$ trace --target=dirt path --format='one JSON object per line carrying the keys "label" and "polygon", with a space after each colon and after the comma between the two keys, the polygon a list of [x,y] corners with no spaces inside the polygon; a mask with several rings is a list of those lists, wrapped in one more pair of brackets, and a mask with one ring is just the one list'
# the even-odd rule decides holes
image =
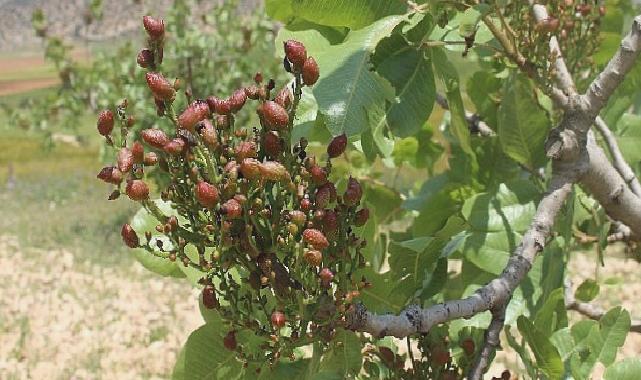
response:
{"label": "dirt path", "polygon": [[152,379],[169,377],[176,355],[190,332],[202,323],[195,300],[198,294],[185,282],[161,278],[149,273],[137,263],[128,268],[112,268],[76,263],[73,254],[63,251],[23,251],[14,238],[0,236],[0,347],[0,379]]}

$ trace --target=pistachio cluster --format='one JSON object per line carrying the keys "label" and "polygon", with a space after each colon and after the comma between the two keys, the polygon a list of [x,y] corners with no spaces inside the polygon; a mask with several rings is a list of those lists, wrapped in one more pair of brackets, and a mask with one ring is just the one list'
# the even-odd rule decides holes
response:
{"label": "pistachio cluster", "polygon": [[[117,108],[116,114],[109,110],[99,113],[97,130],[117,152],[117,163],[101,170],[97,177],[118,187],[109,197],[117,199],[123,189],[131,200],[138,202],[160,222],[155,229],[166,238],[154,238],[149,230],[142,237],[127,223],[121,229],[122,239],[128,247],[146,250],[149,254],[193,268],[202,273],[202,303],[206,309],[216,309],[230,328],[223,344],[247,362],[275,362],[282,355],[292,356],[295,347],[319,341],[329,341],[342,322],[342,315],[368,281],[355,273],[366,263],[361,251],[366,242],[355,233],[369,218],[369,209],[360,207],[364,191],[356,178],[331,180],[332,160],[342,155],[348,144],[346,135],[335,136],[328,145],[326,158],[323,162],[310,155],[307,140],[292,141],[293,123],[304,86],[313,86],[319,78],[318,65],[302,43],[291,40],[284,43],[284,68],[294,76],[292,82],[276,93],[274,80],[265,81],[259,72],[251,85],[237,90],[224,99],[216,96],[191,101],[179,114],[174,111],[178,85],[169,82],[159,70],[164,39],[164,22],[146,16],[143,22],[148,35],[148,47],[138,53],[138,65],[149,70],[145,75],[159,115],[171,120],[175,130],[170,134],[160,129],[143,129],[139,142],[128,135],[134,119],[126,115],[126,101]],[[168,184],[159,190],[161,200],[170,203],[175,213],[167,216],[150,197],[150,188],[145,177],[153,167],[169,177]],[[264,340],[259,351],[245,349],[235,336],[245,328]],[[259,126],[236,125],[236,116],[244,108],[258,113]],[[119,135],[113,131],[117,120],[120,124]],[[339,193],[337,185],[345,190]]]}

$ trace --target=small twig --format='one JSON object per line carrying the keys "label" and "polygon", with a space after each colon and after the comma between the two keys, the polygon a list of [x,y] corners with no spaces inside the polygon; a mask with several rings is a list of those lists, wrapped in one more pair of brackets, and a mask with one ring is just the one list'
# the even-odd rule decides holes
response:
{"label": "small twig", "polygon": [[[481,136],[487,137],[496,136],[495,132],[483,121],[480,115],[466,111],[465,114],[465,118],[468,123],[468,128],[471,133],[475,133]],[[436,102],[439,106],[445,110],[449,110],[449,105],[447,100],[442,94],[438,93],[436,95]]]}
{"label": "small twig", "polygon": [[478,355],[474,365],[473,365],[468,377],[469,380],[478,380],[482,379],[483,375],[487,370],[491,361],[492,354],[493,354],[500,343],[500,333],[502,330],[505,322],[506,304],[499,309],[493,312],[492,315],[492,319],[488,328],[485,333],[485,337],[483,347]]}
{"label": "small twig", "polygon": [[624,158],[619,148],[615,137],[603,119],[599,115],[595,121],[595,126],[602,136],[612,157],[613,164],[635,195],[641,197],[641,185],[636,176]]}
{"label": "small twig", "polygon": [[[593,320],[600,320],[606,312],[598,306],[593,304],[576,300],[574,296],[571,281],[567,280],[565,282],[565,304],[567,309],[575,311]],[[641,320],[631,320],[629,332],[641,333]]]}

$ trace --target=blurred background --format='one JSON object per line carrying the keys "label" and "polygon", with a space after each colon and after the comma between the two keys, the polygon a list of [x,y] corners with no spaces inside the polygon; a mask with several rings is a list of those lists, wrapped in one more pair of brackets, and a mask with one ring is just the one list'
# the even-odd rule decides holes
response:
{"label": "blurred background", "polygon": [[[120,226],[137,211],[128,199],[106,200],[112,189],[95,178],[103,163],[113,160],[104,151],[95,127],[97,113],[130,98],[130,112],[136,115],[138,130],[159,124],[144,81],[144,71],[136,66],[136,53],[145,44],[141,18],[147,14],[163,17],[168,31],[162,70],[170,77],[179,77],[198,99],[215,93],[226,97],[233,88],[250,83],[255,72],[276,73],[280,63],[274,52],[274,39],[278,26],[265,17],[260,0],[199,1],[195,0],[0,0],[0,379],[169,379],[177,354],[190,332],[202,323],[196,300],[198,292],[185,281],[160,277],[145,270],[125,248],[120,239]],[[606,308],[621,303],[635,316],[641,315],[641,307],[636,300],[641,288],[637,267],[612,255],[605,255],[606,266],[600,269],[593,253],[571,260],[574,283],[599,275],[607,284],[596,301]],[[634,334],[629,337],[621,353],[622,357],[641,355],[641,338]],[[431,120],[438,124],[443,112],[436,106]],[[501,353],[505,361],[516,360],[516,354]]]}

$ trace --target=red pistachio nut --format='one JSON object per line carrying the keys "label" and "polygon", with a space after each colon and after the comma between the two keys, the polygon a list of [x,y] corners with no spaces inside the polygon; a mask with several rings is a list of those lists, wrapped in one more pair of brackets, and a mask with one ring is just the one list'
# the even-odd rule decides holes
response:
{"label": "red pistachio nut", "polygon": [[208,285],[203,288],[202,293],[202,297],[203,305],[208,309],[217,309],[220,305],[217,299],[214,286],[210,285]]}
{"label": "red pistachio nut", "polygon": [[183,139],[179,138],[175,138],[173,139],[163,146],[163,150],[167,153],[171,155],[178,155],[182,153],[184,151],[185,147],[185,143]]}
{"label": "red pistachio nut", "polygon": [[328,156],[331,158],[336,158],[344,153],[347,145],[347,137],[344,133],[340,135],[335,137],[334,137],[328,145],[327,150]]}
{"label": "red pistachio nut", "polygon": [[152,92],[155,98],[164,101],[168,101],[172,100],[175,96],[175,90],[172,84],[164,78],[162,74],[153,72],[146,73],[146,79],[148,86]]}
{"label": "red pistachio nut", "polygon": [[281,181],[287,179],[289,175],[286,168],[278,162],[274,161],[266,161],[260,165],[260,170],[261,174],[265,180],[272,181]]}
{"label": "red pistachio nut", "polygon": [[322,261],[322,254],[320,251],[316,250],[308,250],[308,251],[304,253],[304,259],[308,265],[309,265],[313,267],[318,267],[321,265]]}
{"label": "red pistachio nut", "polygon": [[265,101],[259,109],[259,113],[263,118],[264,121],[269,128],[278,129],[282,129],[288,126],[289,118],[287,111],[282,106],[277,103],[273,101]]}
{"label": "red pistachio nut", "polygon": [[319,68],[316,62],[313,57],[308,57],[305,61],[302,68],[302,77],[304,84],[308,86],[312,86],[316,83],[319,78]]}
{"label": "red pistachio nut", "polygon": [[143,25],[147,33],[151,39],[156,41],[161,40],[164,36],[164,21],[161,19],[157,19],[150,16],[143,16]]}
{"label": "red pistachio nut", "polygon": [[324,185],[327,181],[327,174],[324,168],[321,167],[317,165],[313,165],[309,170],[312,180],[316,185]]}
{"label": "red pistachio nut", "polygon": [[333,272],[328,268],[322,268],[320,272],[319,271],[319,276],[323,285],[327,286],[333,280],[334,276]]}
{"label": "red pistachio nut", "polygon": [[145,182],[141,180],[131,180],[127,182],[126,189],[126,193],[130,199],[136,201],[140,201],[148,199],[149,195],[149,188]]}
{"label": "red pistachio nut", "polygon": [[224,100],[219,98],[215,96],[209,96],[206,100],[211,112],[220,115],[228,115],[231,111],[231,105],[229,100]]}
{"label": "red pistachio nut", "polygon": [[134,163],[141,164],[144,162],[144,147],[141,142],[137,141],[135,141],[132,145],[131,149],[131,153],[132,153]]}
{"label": "red pistachio nut", "polygon": [[152,166],[156,165],[158,161],[158,157],[156,153],[154,152],[149,152],[144,155],[144,159],[143,162],[145,166]]}
{"label": "red pistachio nut", "polygon": [[360,184],[357,180],[350,176],[348,181],[347,188],[343,196],[343,200],[346,205],[351,206],[357,205],[360,201],[362,197],[362,189]]}
{"label": "red pistachio nut", "polygon": [[134,157],[132,151],[126,147],[122,147],[119,151],[117,155],[117,165],[119,170],[123,173],[127,173],[132,169],[134,161]]}
{"label": "red pistachio nut", "polygon": [[113,129],[114,125],[114,115],[112,111],[108,110],[104,110],[99,114],[97,124],[97,128],[99,132],[102,136],[106,136],[110,134]]}
{"label": "red pistachio nut", "polygon": [[211,209],[218,203],[220,198],[220,194],[218,189],[215,185],[208,183],[204,181],[201,181],[196,184],[195,191],[196,199],[203,207]]}
{"label": "red pistachio nut", "polygon": [[303,238],[305,242],[317,250],[321,250],[326,249],[329,245],[328,241],[324,234],[320,231],[316,229],[310,229],[303,230]]}
{"label": "red pistachio nut", "polygon": [[242,173],[243,177],[249,180],[254,180],[259,178],[261,174],[261,164],[258,160],[251,158],[245,158],[241,163],[239,168],[241,173]]}
{"label": "red pistachio nut", "polygon": [[145,68],[152,68],[154,65],[154,56],[152,51],[148,49],[141,49],[137,56],[137,62],[140,67]]}
{"label": "red pistachio nut", "polygon": [[231,96],[229,97],[228,101],[230,106],[231,112],[235,113],[239,111],[244,105],[246,101],[247,97],[244,87],[243,89],[239,89],[233,92]]}
{"label": "red pistachio nut", "polygon": [[139,245],[139,239],[136,233],[132,227],[128,224],[123,224],[121,231],[121,236],[125,244],[130,248],[137,248]]}
{"label": "red pistachio nut", "polygon": [[290,89],[286,86],[286,87],[282,88],[277,95],[274,100],[274,101],[282,107],[286,109],[292,104],[293,99],[293,95]]}
{"label": "red pistachio nut", "polygon": [[215,149],[219,146],[218,135],[216,129],[212,123],[209,119],[204,119],[199,125],[199,132],[201,135],[203,141],[207,147]]}
{"label": "red pistachio nut", "polygon": [[369,210],[368,208],[364,208],[360,210],[355,214],[354,224],[359,227],[364,225],[367,221],[369,218]]}
{"label": "red pistachio nut", "polygon": [[284,43],[284,50],[287,58],[293,65],[297,69],[302,68],[307,58],[307,54],[305,46],[301,42],[293,40],[289,40]]}
{"label": "red pistachio nut", "polygon": [[265,152],[269,156],[273,158],[277,158],[282,154],[284,150],[282,141],[277,132],[273,131],[267,131],[263,136],[262,146],[263,146]]}
{"label": "red pistachio nut", "polygon": [[242,205],[234,198],[233,198],[226,201],[221,207],[221,212],[229,219],[234,219],[239,218],[242,214]]}
{"label": "red pistachio nut", "polygon": [[189,105],[178,118],[178,122],[179,126],[188,130],[194,131],[194,126],[199,122],[207,118],[210,114],[210,110],[207,103],[202,100],[196,100]]}
{"label": "red pistachio nut", "polygon": [[101,170],[97,176],[97,178],[103,181],[108,183],[117,185],[117,184],[121,183],[123,178],[122,173],[119,169],[113,166],[105,167]]}
{"label": "red pistachio nut", "polygon": [[223,339],[223,343],[225,348],[231,351],[235,351],[237,347],[237,343],[236,336],[235,337],[236,332],[232,330],[232,331],[228,332]]}
{"label": "red pistachio nut", "polygon": [[253,158],[257,157],[257,149],[256,144],[252,141],[241,141],[235,148],[236,161],[242,161],[247,158]]}
{"label": "red pistachio nut", "polygon": [[151,146],[158,149],[163,149],[165,145],[169,142],[169,138],[167,136],[162,130],[158,129],[146,129],[141,132],[141,136],[144,141]]}
{"label": "red pistachio nut", "polygon": [[280,311],[273,311],[271,315],[271,321],[273,326],[277,328],[280,328],[284,326],[286,322],[286,318],[284,314]]}

